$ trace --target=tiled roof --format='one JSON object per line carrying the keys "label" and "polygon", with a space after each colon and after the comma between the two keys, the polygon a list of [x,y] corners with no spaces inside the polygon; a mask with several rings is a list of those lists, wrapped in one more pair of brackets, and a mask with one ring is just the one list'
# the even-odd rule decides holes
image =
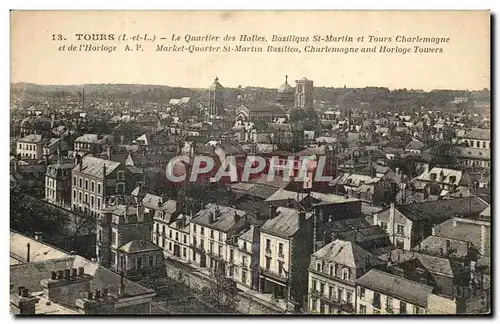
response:
{"label": "tiled roof", "polygon": [[401,249],[395,249],[390,252],[379,257],[380,260],[387,262],[390,258],[392,262],[397,264],[406,262],[411,260],[416,259],[421,263],[424,268],[431,272],[447,276],[454,277],[452,266],[449,259],[441,257],[433,256],[413,251],[409,251]]}
{"label": "tiled roof", "polygon": [[45,139],[41,136],[43,135],[34,134],[30,134],[25,137],[18,140],[18,142],[29,143],[41,143],[45,142]]}
{"label": "tiled roof", "polygon": [[433,289],[432,287],[412,281],[384,272],[372,268],[371,270],[356,280],[357,284],[383,294],[394,297],[398,299],[403,300],[415,305],[426,308],[427,304],[428,295],[432,293]]}
{"label": "tiled roof", "polygon": [[453,258],[457,258],[461,259],[466,258],[470,251],[469,248],[472,248],[472,243],[470,242],[455,239],[436,236],[429,236],[411,250],[431,255],[438,256],[442,256],[445,251],[447,242],[449,242],[450,251],[447,252],[447,256]]}

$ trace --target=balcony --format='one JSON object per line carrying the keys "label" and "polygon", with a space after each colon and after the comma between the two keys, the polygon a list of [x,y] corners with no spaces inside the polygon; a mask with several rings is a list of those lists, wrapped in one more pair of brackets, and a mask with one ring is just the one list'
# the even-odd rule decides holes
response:
{"label": "balcony", "polygon": [[265,269],[261,267],[260,270],[261,275],[265,276],[263,277],[268,277],[281,282],[286,283],[288,282],[288,276],[283,273],[284,274],[279,274],[269,269]]}

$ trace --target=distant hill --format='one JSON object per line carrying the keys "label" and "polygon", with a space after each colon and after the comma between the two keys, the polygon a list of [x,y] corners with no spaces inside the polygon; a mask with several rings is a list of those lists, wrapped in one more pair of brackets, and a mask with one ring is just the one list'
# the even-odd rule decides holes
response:
{"label": "distant hill", "polygon": [[[476,91],[450,90],[433,90],[429,92],[403,89],[391,90],[381,87],[343,88],[314,87],[314,98],[317,106],[328,108],[350,109],[362,106],[375,111],[407,111],[416,110],[423,106],[429,109],[440,109],[444,110],[459,109],[473,110],[474,102],[490,102],[490,91],[486,90]],[[190,97],[196,102],[206,103],[208,99],[208,92],[204,89],[174,87],[157,85],[115,84],[85,84],[85,98],[139,101],[152,101],[166,104],[171,98]],[[19,97],[27,96],[31,99],[79,97],[82,90],[82,85],[40,85],[28,83],[12,83],[11,88],[11,95]],[[277,89],[272,89],[257,87],[226,88],[226,100],[228,105],[236,105],[238,96],[244,95],[248,104],[268,103],[275,102]],[[461,106],[448,104],[456,97],[465,97],[469,99],[469,103]]]}

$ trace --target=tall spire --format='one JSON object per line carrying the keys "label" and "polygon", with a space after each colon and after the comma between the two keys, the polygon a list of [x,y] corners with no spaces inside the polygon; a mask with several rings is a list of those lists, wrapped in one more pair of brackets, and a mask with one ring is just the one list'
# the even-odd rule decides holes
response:
{"label": "tall spire", "polygon": [[285,82],[287,85],[288,76],[287,74],[285,77]]}

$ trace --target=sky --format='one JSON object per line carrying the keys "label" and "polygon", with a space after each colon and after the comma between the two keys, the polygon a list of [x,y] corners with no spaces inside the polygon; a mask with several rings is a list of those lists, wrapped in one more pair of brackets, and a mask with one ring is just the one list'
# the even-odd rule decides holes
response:
{"label": "sky", "polygon": [[[292,87],[295,80],[305,77],[314,81],[315,86],[346,87],[380,86],[392,89],[463,89],[476,90],[490,87],[490,19],[488,11],[406,11],[246,11],[37,11],[14,11],[11,15],[11,82],[27,82],[39,84],[62,84],[105,83],[149,84],[201,88],[208,87],[217,75],[221,84],[227,87],[247,86],[280,87],[287,74]],[[258,35],[270,38],[274,34],[303,36],[324,35],[365,37],[364,43],[328,43],[329,46],[344,47],[348,46],[369,47],[381,44],[367,43],[368,36],[393,37],[393,42],[384,44],[389,47],[406,47],[411,45],[394,42],[394,38],[399,35],[410,37],[450,37],[450,43],[421,46],[443,47],[443,53],[404,54],[354,53],[347,54],[335,53],[187,53],[154,51],[157,44],[172,45],[171,38],[173,34],[183,37],[187,34],[223,36]],[[124,51],[124,43],[100,41],[95,43],[118,46],[117,53],[58,51],[60,45],[89,44],[77,41],[75,33],[126,34],[130,36],[138,34],[168,38],[151,43],[140,42],[144,51]],[[54,34],[62,34],[66,41],[51,40]],[[131,48],[138,42],[130,41]]]}

